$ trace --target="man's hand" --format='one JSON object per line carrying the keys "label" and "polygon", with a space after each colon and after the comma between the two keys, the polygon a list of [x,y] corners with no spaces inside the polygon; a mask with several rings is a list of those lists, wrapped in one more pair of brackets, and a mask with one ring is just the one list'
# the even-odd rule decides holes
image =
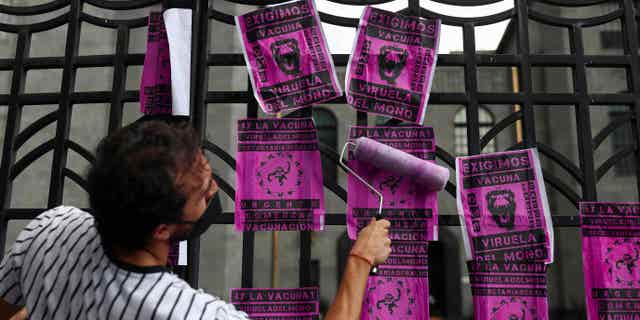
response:
{"label": "man's hand", "polygon": [[351,250],[351,257],[347,261],[343,277],[335,299],[325,317],[325,320],[333,320],[356,319],[360,318],[365,291],[370,269],[374,265],[383,264],[391,253],[391,241],[388,236],[389,232],[390,222],[386,220],[378,220],[372,219],[369,225],[362,229],[359,233],[356,241]]}
{"label": "man's hand", "polygon": [[389,232],[390,222],[387,220],[379,220],[377,221],[373,218],[368,226],[362,229],[359,233],[356,241],[352,248],[351,253],[366,259],[373,265],[383,264],[391,253],[391,241],[388,236]]}
{"label": "man's hand", "polygon": [[25,307],[24,307],[21,309],[8,320],[26,320],[28,317],[27,311]]}

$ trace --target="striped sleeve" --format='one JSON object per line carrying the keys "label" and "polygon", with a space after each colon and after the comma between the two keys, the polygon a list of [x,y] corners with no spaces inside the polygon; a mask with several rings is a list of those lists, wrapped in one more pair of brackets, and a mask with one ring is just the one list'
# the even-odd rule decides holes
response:
{"label": "striped sleeve", "polygon": [[41,234],[54,219],[68,213],[70,208],[61,206],[44,212],[31,221],[20,233],[11,248],[5,255],[0,265],[0,298],[11,304],[22,306],[26,304],[21,281],[22,268],[26,254],[32,246],[34,239],[37,239]]}
{"label": "striped sleeve", "polygon": [[20,254],[21,246],[16,242],[4,257],[0,265],[0,298],[11,304],[20,306],[24,305],[24,301],[22,293],[22,287],[20,283],[20,272],[22,264],[21,265],[22,259]]}
{"label": "striped sleeve", "polygon": [[20,280],[20,276],[25,255],[30,247],[33,240],[39,232],[56,214],[58,210],[56,208],[43,213],[29,223],[20,233],[9,251],[5,255],[0,265],[0,298],[4,299],[5,301],[14,305],[24,305],[24,299],[22,287]]}

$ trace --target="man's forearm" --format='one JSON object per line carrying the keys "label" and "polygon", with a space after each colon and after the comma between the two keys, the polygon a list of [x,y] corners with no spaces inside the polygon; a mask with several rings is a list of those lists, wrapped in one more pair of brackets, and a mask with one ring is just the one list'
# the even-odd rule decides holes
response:
{"label": "man's forearm", "polygon": [[334,301],[326,315],[325,320],[344,320],[359,319],[361,311],[369,273],[372,266],[364,260],[353,256],[349,256],[338,292]]}

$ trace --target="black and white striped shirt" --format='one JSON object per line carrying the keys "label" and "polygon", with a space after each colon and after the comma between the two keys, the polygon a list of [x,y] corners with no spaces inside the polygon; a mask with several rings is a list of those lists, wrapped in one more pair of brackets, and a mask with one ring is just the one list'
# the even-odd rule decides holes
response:
{"label": "black and white striped shirt", "polygon": [[246,315],[220,299],[190,287],[187,283],[161,267],[137,267],[112,260],[105,253],[91,215],[76,208],[62,206],[47,211],[37,217],[24,229],[0,265],[0,297],[10,304],[26,306],[30,319],[215,319],[247,319]]}

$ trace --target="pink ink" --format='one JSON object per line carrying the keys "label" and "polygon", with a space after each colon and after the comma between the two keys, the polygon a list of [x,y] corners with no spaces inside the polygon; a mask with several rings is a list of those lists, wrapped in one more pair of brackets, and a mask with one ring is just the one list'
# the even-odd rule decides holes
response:
{"label": "pink ink", "polygon": [[609,319],[632,319],[640,317],[640,203],[586,202],[581,202],[580,207],[583,262],[583,268],[588,320]]}
{"label": "pink ink", "polygon": [[316,8],[313,0],[304,0],[258,10],[235,18],[241,39],[244,54],[256,98],[265,113],[272,114],[310,106],[331,100],[342,95],[342,91],[338,84],[332,58],[329,53]]}
{"label": "pink ink", "polygon": [[356,42],[347,67],[346,86],[347,102],[358,110],[392,117],[419,124],[423,124],[436,63],[440,32],[440,20],[426,19],[407,16],[370,7],[366,7],[360,22]]}
{"label": "pink ink", "polygon": [[515,151],[456,158],[458,212],[462,221],[464,243],[467,256],[467,260],[486,261],[517,262],[522,261],[551,263],[553,259],[553,232],[548,202],[536,149],[527,149]]}
{"label": "pink ink", "polygon": [[[384,199],[383,208],[383,215],[392,222],[391,237],[416,237],[415,231],[420,231],[417,241],[426,241],[437,240],[437,192],[428,190],[415,182],[409,177],[381,169],[363,161],[349,160],[348,164],[357,173],[383,194]],[[407,152],[420,159],[435,162],[435,154],[436,142],[432,127],[361,127],[357,126],[350,129],[349,139],[354,140],[360,137],[367,137],[397,149]],[[349,175],[348,181],[347,220],[348,231],[350,238],[355,239],[358,230],[367,224],[378,210],[379,198],[353,176]]]}
{"label": "pink ink", "polygon": [[[430,191],[414,181],[409,177],[381,169],[363,161],[350,159],[347,163],[350,167],[383,194],[383,216],[391,222],[390,237],[392,241],[392,252],[385,264],[379,266],[378,274],[369,278],[361,319],[369,320],[380,319],[412,319],[425,320],[429,319],[428,258],[428,241],[437,240],[437,222],[438,218],[437,191]],[[433,129],[429,127],[412,126],[408,127],[363,127],[358,126],[350,128],[349,137],[350,142],[364,136],[391,147],[407,152],[422,160],[435,161],[435,153],[436,143]],[[347,225],[350,238],[355,239],[358,231],[369,223],[372,217],[378,212],[379,198],[356,178],[348,175]]]}
{"label": "pink ink", "polygon": [[265,288],[231,288],[231,303],[239,310],[246,312],[251,319],[264,320],[296,319],[299,320],[319,320],[319,287],[307,287],[305,288],[277,289]]}
{"label": "pink ink", "polygon": [[236,166],[236,197],[235,225],[237,231],[318,231],[323,229],[324,221],[324,196],[322,170],[315,125],[311,119],[247,119],[238,121],[238,148]]}
{"label": "pink ink", "polygon": [[531,262],[515,263],[487,261],[483,262],[477,261],[468,262],[469,276],[473,298],[474,312],[474,319],[483,320],[548,320],[548,294],[546,286],[546,265],[541,262]]}
{"label": "pink ink", "polygon": [[165,26],[162,13],[154,12],[149,15],[148,21],[147,48],[145,56],[141,82],[139,91],[141,112],[145,114],[172,114],[171,83],[171,74],[169,48]]}

